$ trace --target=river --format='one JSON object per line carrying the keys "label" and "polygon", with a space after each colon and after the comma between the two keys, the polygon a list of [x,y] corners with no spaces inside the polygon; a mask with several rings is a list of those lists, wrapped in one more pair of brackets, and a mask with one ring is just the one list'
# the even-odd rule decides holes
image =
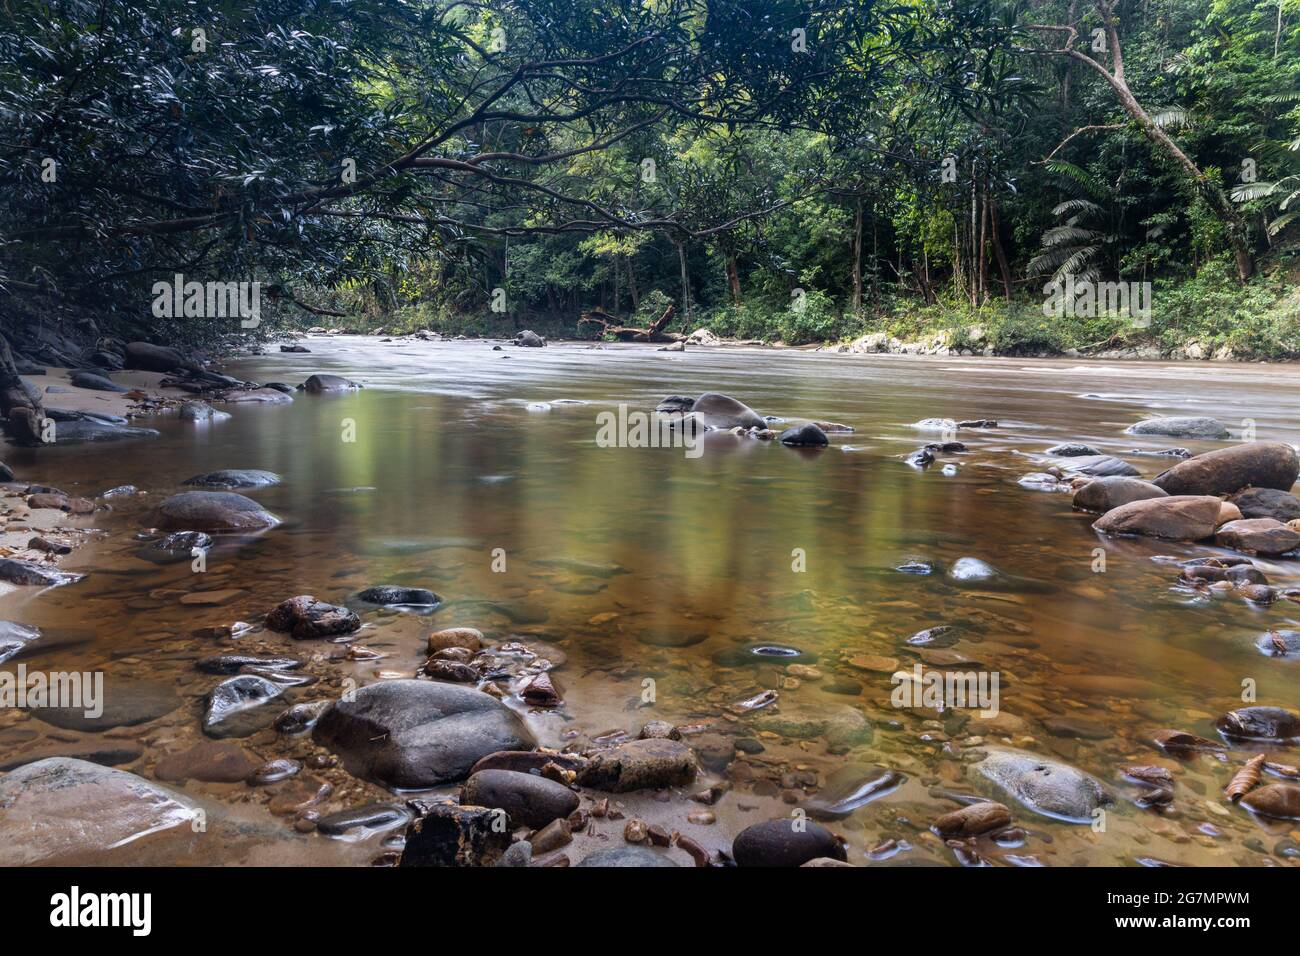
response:
{"label": "river", "polygon": [[[976,766],[986,746],[1008,744],[1071,764],[1100,778],[1118,798],[1101,825],[1078,825],[1012,809],[1023,838],[980,848],[994,865],[1280,864],[1300,851],[1290,825],[1267,823],[1219,799],[1235,765],[1205,753],[1180,761],[1153,747],[1152,734],[1170,727],[1214,738],[1213,718],[1241,704],[1245,681],[1263,703],[1300,710],[1300,663],[1259,653],[1254,642],[1271,627],[1297,626],[1300,608],[1285,600],[1267,608],[1177,587],[1177,568],[1152,558],[1206,556],[1214,547],[1101,538],[1065,495],[1022,487],[1017,479],[1044,466],[1042,451],[1063,440],[1087,442],[1153,476],[1176,460],[1147,453],[1177,445],[1199,452],[1224,444],[1127,436],[1123,429],[1147,415],[1207,415],[1266,440],[1300,443],[1300,395],[1293,366],[845,355],[784,350],[703,348],[673,354],[647,346],[566,344],[496,351],[483,341],[435,342],[311,336],[310,354],[271,353],[232,360],[224,370],[243,379],[297,383],[316,371],[350,376],[366,387],[345,395],[299,395],[291,405],[231,408],[231,418],[202,426],[165,417],[145,422],[163,433],[153,442],[10,452],[9,463],[27,479],[86,494],[129,483],[146,492],[94,517],[105,537],[67,562],[90,575],[65,589],[0,596],[0,617],[37,625],[55,639],[23,659],[29,668],[103,670],[110,690],[143,682],[171,687],[183,704],[151,722],[107,731],[143,750],[126,768],[148,777],[158,758],[198,742],[202,696],[220,679],[196,670],[195,660],[231,647],[303,655],[320,682],[290,691],[293,701],[336,695],[342,680],[364,684],[420,666],[424,636],[434,627],[476,626],[493,640],[532,639],[561,650],[562,707],[536,710],[513,700],[542,745],[579,749],[654,719],[758,742],[701,780],[731,788],[712,809],[716,822],[687,822],[696,802],[628,802],[715,850],[754,820],[789,813],[846,763],[895,769],[906,781],[828,826],[849,841],[849,860],[954,864],[959,857],[925,828],[954,805],[944,794],[984,792]],[[248,492],[283,522],[261,536],[217,545],[202,572],[135,558],[150,507],[191,475],[222,468],[270,469],[283,483]],[[711,436],[697,458],[680,448],[599,447],[597,416],[620,406],[648,412],[665,396],[726,392],[765,415],[835,421],[855,429],[815,452],[730,435]],[[224,641],[195,631],[260,618],[283,599],[305,592],[338,604],[374,583],[430,587],[446,602],[433,616],[368,612],[358,642],[387,656],[376,660],[344,660],[340,646],[260,631]],[[365,863],[394,847],[391,831],[349,841],[294,831],[258,788],[190,780],[185,790],[275,834],[274,853],[207,845],[197,862]],[[893,706],[891,672],[929,662],[997,676],[999,714]],[[960,430],[968,450],[919,471],[902,457],[935,436],[911,425],[929,417],[997,420],[997,428]],[[0,751],[10,755],[71,745],[84,737],[17,713],[0,720]],[[987,591],[953,587],[942,571],[962,556],[978,558],[1035,586]],[[1177,781],[1173,805],[1165,810],[1139,808],[1122,766],[1168,766]],[[323,810],[394,798],[333,766],[313,777],[335,784]],[[309,757],[320,749],[264,728],[239,743],[258,758]],[[919,653],[907,638],[936,625],[955,625],[958,642]],[[755,644],[793,647],[813,671],[749,651]],[[1296,563],[1259,561],[1274,585],[1300,584]],[[751,712],[736,705],[770,689],[778,702]],[[930,563],[932,575],[897,572],[905,562]],[[601,840],[621,842],[621,824],[607,824]],[[200,590],[221,603],[192,603]]]}

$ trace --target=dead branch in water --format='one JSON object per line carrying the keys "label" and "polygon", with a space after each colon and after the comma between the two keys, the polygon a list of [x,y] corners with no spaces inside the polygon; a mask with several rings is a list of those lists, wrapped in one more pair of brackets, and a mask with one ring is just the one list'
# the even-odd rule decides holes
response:
{"label": "dead branch in water", "polygon": [[609,335],[621,341],[666,342],[678,342],[685,337],[677,333],[665,332],[664,329],[675,313],[675,305],[669,305],[663,314],[647,328],[628,327],[621,324],[617,318],[599,310],[585,311],[579,321],[579,325],[587,324],[600,326],[603,335]]}

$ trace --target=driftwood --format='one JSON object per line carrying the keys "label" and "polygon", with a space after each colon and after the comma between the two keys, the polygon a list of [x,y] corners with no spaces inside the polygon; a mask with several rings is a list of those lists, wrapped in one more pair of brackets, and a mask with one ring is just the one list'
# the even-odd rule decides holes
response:
{"label": "driftwood", "polygon": [[41,433],[45,412],[39,399],[34,399],[25,388],[14,362],[9,342],[0,335],[0,415],[3,419],[11,439],[16,443],[26,445],[41,445]]}
{"label": "driftwood", "polygon": [[600,326],[604,335],[609,335],[621,341],[660,342],[677,342],[685,337],[677,333],[665,332],[664,329],[675,313],[675,305],[669,305],[663,314],[651,325],[647,328],[628,327],[621,324],[617,318],[599,310],[585,311],[579,321],[579,325],[587,324]]}

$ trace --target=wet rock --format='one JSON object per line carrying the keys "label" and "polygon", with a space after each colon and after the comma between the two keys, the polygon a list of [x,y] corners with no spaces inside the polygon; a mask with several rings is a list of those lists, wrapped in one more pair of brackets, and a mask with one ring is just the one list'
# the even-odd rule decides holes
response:
{"label": "wet rock", "polygon": [[691,411],[694,405],[695,399],[685,396],[673,395],[667,397],[660,402],[656,408],[657,412],[665,414],[682,413],[686,413]]}
{"label": "wet rock", "polygon": [[411,812],[405,807],[396,804],[380,803],[374,803],[322,816],[316,822],[316,828],[319,832],[328,836],[343,836],[355,830],[371,832],[381,832],[405,825],[412,817]]}
{"label": "wet rock", "polygon": [[522,330],[514,336],[513,344],[518,347],[531,348],[536,348],[545,347],[546,343],[544,338],[531,330]]}
{"label": "wet rock", "polygon": [[1134,477],[1140,474],[1137,468],[1122,460],[1111,456],[1101,455],[1072,458],[1064,466],[1069,472],[1098,477]]}
{"label": "wet rock", "polygon": [[1249,706],[1228,712],[1216,721],[1216,727],[1222,736],[1229,741],[1245,741],[1275,743],[1291,743],[1300,741],[1300,717],[1284,709],[1270,706]]}
{"label": "wet rock", "polygon": [[682,735],[670,722],[657,720],[648,722],[642,727],[638,735],[638,739],[665,739],[682,740]]}
{"label": "wet rock", "polygon": [[434,679],[459,683],[476,684],[481,676],[479,672],[474,666],[454,660],[430,657],[423,666],[423,672]]}
{"label": "wet rock", "polygon": [[539,707],[554,707],[559,706],[563,703],[562,690],[549,671],[523,677],[516,686],[515,691],[528,705]]}
{"label": "wet rock", "polygon": [[1240,801],[1241,805],[1258,814],[1269,817],[1283,819],[1300,819],[1300,786],[1283,783],[1264,785],[1248,793]]}
{"label": "wet rock", "polygon": [[212,737],[244,737],[270,724],[274,716],[259,708],[283,695],[283,688],[260,676],[245,674],[225,680],[209,693],[202,725],[204,733]]}
{"label": "wet rock", "polygon": [[360,688],[353,699],[335,702],[316,723],[312,739],[338,753],[353,772],[386,785],[407,789],[421,789],[463,779],[478,759],[498,751],[533,749],[535,742],[516,714],[489,694],[458,685],[415,680],[390,680]]}
{"label": "wet rock", "polygon": [[167,498],[157,508],[153,521],[155,526],[165,531],[189,531],[222,532],[261,530],[278,524],[278,519],[253,500],[241,495],[229,492],[189,491]]}
{"label": "wet rock", "polygon": [[191,824],[201,813],[189,799],[134,774],[71,758],[51,758],[31,763],[0,776],[0,866],[20,866],[66,862],[111,862],[113,852],[148,835],[155,845],[197,839]]}
{"label": "wet rock", "polygon": [[825,432],[811,421],[800,425],[790,427],[780,433],[778,439],[783,445],[805,447],[819,447],[829,445],[829,440]]}
{"label": "wet rock", "polygon": [[1032,579],[1010,575],[1000,571],[982,560],[971,557],[961,557],[947,570],[946,577],[949,583],[957,587],[970,589],[1018,592],[1043,592],[1051,589],[1046,583]]}
{"label": "wet rock", "polygon": [[416,609],[427,612],[437,608],[442,602],[440,597],[433,592],[426,589],[384,585],[366,588],[357,595],[358,599],[364,603],[379,606]]}
{"label": "wet rock", "polygon": [[130,426],[81,413],[74,413],[71,417],[55,418],[55,411],[47,406],[46,411],[56,422],[54,433],[55,442],[59,445],[92,442],[103,442],[132,439],[155,438],[159,436],[159,432],[155,429]]}
{"label": "wet rock", "polygon": [[225,403],[246,404],[284,404],[291,403],[293,399],[278,382],[261,388],[232,388],[215,393],[213,399]]}
{"label": "wet rock", "polygon": [[152,681],[135,681],[110,674],[105,677],[100,698],[96,703],[102,705],[102,712],[97,715],[87,715],[89,702],[84,686],[82,706],[56,707],[34,707],[29,711],[33,716],[48,724],[68,730],[99,732],[117,727],[134,726],[148,722],[171,713],[180,706],[181,701],[171,685]]}
{"label": "wet rock", "polygon": [[870,742],[873,737],[873,730],[869,721],[858,709],[850,705],[797,706],[782,704],[780,712],[760,712],[753,720],[753,726],[758,731],[774,733],[791,739],[805,740],[823,737],[832,748],[842,749]]}
{"label": "wet rock", "polygon": [[[707,733],[692,737],[691,746],[696,754],[700,764],[706,769],[716,772],[722,772],[734,760],[736,749],[733,740],[720,734]],[[669,737],[659,739],[673,739]],[[652,739],[643,737],[641,739]]]}
{"label": "wet rock", "polygon": [[1250,442],[1209,452],[1181,462],[1157,476],[1153,481],[1172,495],[1231,495],[1248,487],[1289,491],[1300,474],[1300,461],[1294,448],[1286,443]]}
{"label": "wet rock", "polygon": [[121,393],[129,391],[126,387],[119,385],[103,375],[85,371],[72,372],[69,378],[70,384],[76,387],[91,390]]}
{"label": "wet rock", "polygon": [[342,377],[330,374],[313,374],[304,381],[302,388],[309,393],[315,394],[355,390],[361,388],[358,383]]}
{"label": "wet rock", "polygon": [[60,758],[82,760],[105,766],[116,766],[132,763],[144,755],[144,748],[134,741],[97,738],[82,738],[71,742],[55,741],[10,755],[0,756],[0,773],[10,771],[24,765],[51,758]]}
{"label": "wet rock", "polygon": [[480,650],[484,643],[484,635],[476,629],[467,627],[457,627],[444,629],[430,634],[427,640],[427,647],[428,653],[433,654],[445,649],[455,647],[465,648],[473,652]]}
{"label": "wet rock", "polygon": [[84,574],[60,571],[56,568],[31,562],[5,558],[0,558],[0,581],[22,586],[56,587],[77,582],[84,578]]}
{"label": "wet rock", "polygon": [[184,751],[166,756],[159,760],[154,769],[154,776],[161,781],[181,783],[191,779],[208,782],[234,783],[242,781],[258,766],[242,748],[235,744],[210,741],[203,741]]}
{"label": "wet rock", "polygon": [[1300,499],[1291,493],[1273,488],[1249,488],[1232,496],[1229,501],[1238,508],[1243,518],[1271,518],[1284,523],[1300,518]]}
{"label": "wet rock", "polygon": [[197,369],[196,364],[177,349],[143,342],[133,342],[126,345],[124,351],[125,364],[127,368],[158,372],[169,372],[180,369]]}
{"label": "wet rock", "polygon": [[273,727],[277,732],[288,735],[292,735],[302,733],[313,728],[320,717],[330,705],[328,701],[312,701],[293,705],[278,715],[273,723]]}
{"label": "wet rock", "polygon": [[255,768],[246,776],[245,781],[248,785],[253,787],[270,785],[295,776],[301,771],[302,765],[299,761],[287,758],[277,758],[266,762]]}
{"label": "wet rock", "polygon": [[399,867],[476,867],[496,865],[511,843],[510,827],[501,826],[501,814],[497,810],[481,807],[469,807],[413,801],[410,805],[417,815],[406,831],[406,839]]}
{"label": "wet rock", "polygon": [[210,421],[217,415],[216,411],[207,403],[200,401],[189,401],[183,403],[178,410],[178,418],[183,421]]}
{"label": "wet rock", "polygon": [[1228,430],[1223,424],[1214,419],[1206,417],[1168,417],[1149,419],[1135,424],[1126,429],[1127,434],[1213,440],[1230,438]]}
{"label": "wet rock", "polygon": [[1218,545],[1240,551],[1268,556],[1279,556],[1300,546],[1300,533],[1273,518],[1253,518],[1227,522],[1217,529],[1215,540]]}
{"label": "wet rock", "polygon": [[911,646],[940,649],[954,646],[961,638],[961,631],[956,627],[949,625],[939,625],[934,627],[925,629],[910,636],[905,643]]}
{"label": "wet rock", "polygon": [[1110,728],[1103,722],[1084,717],[1067,715],[1044,717],[1043,724],[1053,737],[1072,739],[1103,740],[1113,736]]}
{"label": "wet rock", "polygon": [[41,635],[40,629],[12,621],[0,621],[0,664],[15,656],[32,642],[38,639]]}
{"label": "wet rock", "polygon": [[643,789],[658,789],[690,783],[695,777],[697,770],[695,758],[690,748],[682,742],[669,739],[630,740],[608,749],[588,753],[589,764],[579,772],[578,781],[582,786],[612,792],[626,792]]}
{"label": "wet rock", "polygon": [[204,532],[192,531],[183,531],[172,533],[150,543],[135,554],[139,557],[157,564],[174,563],[193,560],[196,551],[205,552],[213,545],[213,538]]}
{"label": "wet rock", "polygon": [[1075,823],[1091,823],[1094,811],[1112,802],[1111,797],[1100,782],[1086,773],[1066,764],[1023,751],[990,747],[987,757],[977,765],[981,774],[1018,802],[1033,812]]}
{"label": "wet rock", "polygon": [[2,461],[0,461],[0,482],[12,482],[15,477],[13,470],[6,464]]}
{"label": "wet rock", "polygon": [[636,639],[641,643],[657,647],[685,648],[693,646],[707,640],[709,635],[707,631],[695,626],[664,622],[655,622],[637,630]]}
{"label": "wet rock", "polygon": [[577,864],[578,867],[640,868],[675,867],[679,865],[666,855],[644,846],[624,844],[625,845],[594,851]]}
{"label": "wet rock", "polygon": [[1267,656],[1284,657],[1293,657],[1300,656],[1300,631],[1285,629],[1273,629],[1259,636],[1255,643],[1258,650]]}
{"label": "wet rock", "polygon": [[566,818],[579,807],[579,796],[562,784],[535,774],[504,770],[484,770],[472,774],[465,783],[461,797],[461,804],[502,809],[507,813],[512,825],[523,825],[532,828],[541,828],[558,819]]}
{"label": "wet rock", "polygon": [[1090,445],[1079,443],[1063,443],[1051,447],[1046,450],[1046,454],[1055,457],[1077,457],[1102,456],[1102,452]]}
{"label": "wet rock", "polygon": [[848,817],[858,808],[894,790],[906,780],[905,776],[895,770],[858,764],[849,764],[834,771],[827,779],[822,789],[813,797],[803,804],[808,814],[819,820],[840,820]]}
{"label": "wet rock", "polygon": [[725,430],[737,427],[766,429],[767,421],[747,406],[735,399],[719,393],[708,392],[701,395],[695,401],[691,412],[695,420],[709,428]]}
{"label": "wet rock", "polygon": [[737,835],[734,841],[732,855],[738,865],[744,867],[798,867],[812,860],[825,857],[841,861],[847,861],[846,851],[832,832],[814,822],[788,818],[765,821],[748,826]]}
{"label": "wet rock", "polygon": [[360,628],[361,622],[356,613],[346,608],[317,601],[312,595],[301,595],[282,602],[266,616],[266,626],[271,630],[290,633],[295,639],[315,639],[352,633]]}
{"label": "wet rock", "polygon": [[1092,525],[1094,530],[1108,534],[1149,536],[1173,540],[1192,541],[1206,539],[1214,534],[1220,509],[1220,501],[1217,497],[1180,495],[1134,501],[1109,511]]}
{"label": "wet rock", "polygon": [[752,644],[715,653],[712,657],[713,662],[724,667],[756,666],[762,664],[815,664],[818,659],[817,655],[791,646],[768,642]]}
{"label": "wet rock", "polygon": [[281,479],[279,475],[269,471],[253,469],[225,469],[198,475],[186,480],[182,484],[211,488],[225,489],[266,487],[280,483]]}
{"label": "wet rock", "polygon": [[539,774],[550,774],[556,769],[566,772],[576,773],[588,764],[586,758],[574,754],[543,750],[534,751],[502,751],[490,754],[482,758],[474,764],[470,771],[471,776],[485,770],[507,770],[520,773]]}
{"label": "wet rock", "polygon": [[231,675],[238,674],[245,666],[261,667],[279,670],[291,670],[302,666],[302,661],[295,658],[269,658],[238,654],[225,654],[206,658],[198,661],[197,666],[200,671],[211,674]]}
{"label": "wet rock", "polygon": [[281,353],[294,353],[301,354],[312,352],[308,347],[297,343],[292,344],[282,344],[278,347]]}
{"label": "wet rock", "polygon": [[932,829],[945,839],[973,837],[1009,826],[1011,822],[1011,813],[1005,805],[992,801],[982,801],[965,806],[941,816],[933,822]]}
{"label": "wet rock", "polygon": [[1122,505],[1135,501],[1157,498],[1167,497],[1167,492],[1153,484],[1136,478],[1121,476],[1100,477],[1084,485],[1076,491],[1073,497],[1073,507],[1078,510],[1100,514],[1104,514]]}
{"label": "wet rock", "polygon": [[[531,865],[532,855],[532,845],[526,840],[521,840],[512,844],[505,852],[495,865],[499,867],[527,867]],[[500,350],[500,345],[493,348]]]}

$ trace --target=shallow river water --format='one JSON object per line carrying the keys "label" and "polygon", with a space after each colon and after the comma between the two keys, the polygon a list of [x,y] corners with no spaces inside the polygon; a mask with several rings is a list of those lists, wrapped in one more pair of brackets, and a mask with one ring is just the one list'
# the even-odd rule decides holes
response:
{"label": "shallow river water", "polygon": [[[1012,811],[1026,836],[1005,848],[984,840],[979,853],[994,865],[1292,864],[1300,851],[1294,826],[1263,822],[1220,796],[1243,754],[1172,759],[1150,741],[1164,727],[1215,737],[1213,721],[1253,686],[1259,702],[1300,711],[1300,662],[1261,655],[1254,642],[1271,627],[1298,626],[1300,606],[1284,600],[1269,608],[1178,589],[1177,568],[1152,558],[1211,555],[1212,547],[1100,538],[1066,495],[1023,488],[1017,479],[1044,467],[1043,450],[1065,439],[1090,443],[1153,476],[1177,459],[1140,454],[1180,445],[1197,453],[1224,444],[1125,436],[1126,426],[1153,414],[1207,414],[1261,439],[1300,443],[1300,394],[1295,367],[837,355],[788,351],[566,345],[494,351],[484,342],[431,343],[311,337],[311,354],[269,354],[232,361],[225,370],[244,379],[297,383],[315,371],[347,375],[367,386],[354,394],[297,397],[291,405],[230,408],[233,417],[204,427],[160,416],[154,442],[7,453],[22,478],[89,495],[129,482],[146,493],[82,521],[106,533],[65,565],[90,575],[68,588],[0,596],[0,617],[41,626],[49,639],[21,660],[30,668],[104,670],[110,695],[141,683],[166,685],[181,701],[171,714],[103,733],[143,749],[123,767],[149,777],[158,759],[198,742],[202,697],[220,678],[198,672],[196,659],[230,649],[303,655],[320,682],[290,691],[291,701],[337,696],[341,683],[415,672],[430,629],[470,624],[494,640],[537,639],[561,650],[563,707],[538,711],[513,700],[543,745],[578,748],[656,718],[753,742],[725,769],[707,770],[702,783],[730,782],[711,825],[685,822],[694,802],[660,803],[662,819],[711,848],[725,849],[739,828],[800,806],[836,769],[859,764],[900,770],[906,782],[828,826],[848,841],[851,863],[908,863],[958,863],[927,825],[956,804],[944,795],[987,792],[976,766],[985,746],[1012,745],[1068,762],[1102,779],[1118,800],[1097,827]],[[283,476],[281,485],[248,492],[283,521],[263,536],[218,544],[202,573],[134,558],[150,507],[192,475],[221,468],[265,468]],[[698,458],[678,448],[598,447],[598,412],[651,409],[666,395],[724,391],[766,415],[836,421],[856,429],[812,453],[730,435],[710,436]],[[383,853],[385,834],[351,842],[295,832],[270,804],[276,788],[189,782],[183,788],[239,822],[242,841],[197,843],[180,862],[365,863]],[[446,603],[430,617],[369,611],[357,642],[388,656],[378,660],[339,660],[347,645],[309,642],[255,629],[242,637],[195,636],[203,628],[261,619],[278,601],[304,592],[337,604],[381,582],[432,588]],[[953,666],[998,677],[998,715],[892,705],[893,670]],[[0,714],[0,756],[85,747],[87,736],[21,713]],[[935,436],[910,425],[927,418],[996,419],[998,428],[959,431],[969,450],[918,471],[902,457]],[[1121,767],[1156,763],[1174,771],[1175,799],[1165,810],[1139,808]],[[954,588],[942,571],[968,555],[1035,584],[996,592]],[[335,784],[325,810],[393,797],[328,767],[310,779]],[[307,738],[285,738],[266,728],[241,742],[258,759],[321,753]],[[747,653],[754,644],[796,647],[820,677],[791,677],[783,661]],[[935,625],[956,625],[957,643],[918,651],[907,638]],[[1298,563],[1257,561],[1275,585],[1300,584]],[[736,705],[770,689],[777,703],[749,712]],[[896,572],[906,561],[931,563],[930,575]],[[598,839],[621,843],[621,822]]]}

